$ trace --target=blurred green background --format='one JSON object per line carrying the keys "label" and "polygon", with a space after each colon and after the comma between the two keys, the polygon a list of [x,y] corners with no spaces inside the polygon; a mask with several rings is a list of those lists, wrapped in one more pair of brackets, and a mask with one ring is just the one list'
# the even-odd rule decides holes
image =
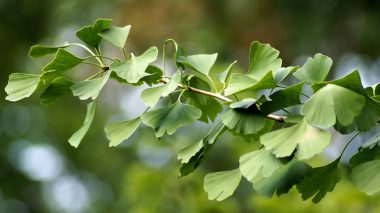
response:
{"label": "blurred green background", "polygon": [[[380,196],[369,197],[358,191],[347,179],[338,184],[334,192],[327,195],[319,205],[301,199],[294,189],[287,195],[267,200],[257,196],[248,183],[243,181],[233,197],[221,202],[207,201],[207,195],[203,190],[203,177],[208,172],[237,168],[239,156],[254,149],[254,145],[246,143],[240,138],[225,134],[198,171],[188,177],[177,179],[178,169],[176,154],[181,148],[200,139],[210,126],[198,123],[191,127],[183,128],[176,134],[158,141],[150,128],[142,128],[127,141],[115,148],[108,148],[103,128],[107,122],[132,117],[145,109],[139,99],[139,89],[111,84],[101,94],[98,110],[91,131],[76,150],[65,141],[82,125],[85,112],[85,104],[72,97],[65,98],[50,108],[40,105],[37,94],[30,99],[14,103],[4,102],[5,92],[0,94],[0,212],[131,212],[135,213],[166,212],[229,212],[380,212]],[[13,72],[28,72],[37,73],[47,60],[33,61],[27,57],[28,48],[34,44],[58,44],[66,41],[76,41],[75,31],[101,17],[114,19],[113,25],[133,25],[126,48],[138,54],[153,44],[161,48],[165,39],[173,38],[185,47],[189,54],[219,52],[217,67],[223,68],[237,58],[241,70],[247,68],[249,44],[254,40],[269,43],[280,51],[285,65],[303,64],[308,56],[320,52],[334,58],[334,71],[329,78],[340,77],[358,67],[363,77],[363,84],[367,86],[380,81],[380,1],[372,0],[353,1],[333,0],[312,1],[308,0],[269,0],[265,1],[253,0],[227,1],[217,0],[185,0],[181,1],[167,0],[93,0],[0,0],[0,40],[1,88],[5,87],[9,74]],[[321,164],[335,159],[350,136],[333,133],[334,143],[315,162]],[[360,143],[370,137],[369,133],[359,137],[343,160],[346,161]],[[119,56],[106,45],[103,50],[113,56]],[[78,70],[89,70],[85,65]],[[347,174],[348,169],[343,165],[342,169]]]}

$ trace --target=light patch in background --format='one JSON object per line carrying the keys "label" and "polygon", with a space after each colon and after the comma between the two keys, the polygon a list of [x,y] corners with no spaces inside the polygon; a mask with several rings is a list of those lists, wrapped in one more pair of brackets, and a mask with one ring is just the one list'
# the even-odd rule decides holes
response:
{"label": "light patch in background", "polygon": [[67,212],[71,213],[82,212],[87,212],[85,211],[88,207],[90,202],[89,193],[85,186],[78,178],[71,176],[63,176],[55,180],[50,183],[44,185],[43,190],[43,195],[45,201],[54,212],[60,211],[61,212]]}
{"label": "light patch in background", "polygon": [[14,137],[19,137],[24,135],[30,130],[31,124],[31,114],[28,108],[28,107],[22,105],[11,103],[13,104],[8,104],[4,106],[1,112],[1,128],[6,134],[11,136]]}
{"label": "light patch in background", "polygon": [[21,170],[30,178],[34,180],[45,181],[52,180],[58,177],[62,172],[64,167],[62,158],[56,149],[50,146],[46,145],[32,145],[25,148],[20,152],[19,161],[19,165]]}

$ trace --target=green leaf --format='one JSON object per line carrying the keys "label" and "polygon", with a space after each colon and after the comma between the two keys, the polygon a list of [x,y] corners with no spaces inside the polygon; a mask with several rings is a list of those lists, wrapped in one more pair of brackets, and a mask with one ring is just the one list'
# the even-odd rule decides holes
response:
{"label": "green leaf", "polygon": [[100,92],[108,80],[110,75],[110,72],[106,72],[100,77],[96,79],[86,80],[79,82],[78,82],[71,86],[71,90],[72,90],[74,96],[78,96],[80,100],[85,100],[89,98],[91,98],[94,100],[97,98]]}
{"label": "green leaf", "polygon": [[309,57],[307,61],[304,65],[304,66],[297,70],[294,74],[294,76],[298,79],[302,81],[304,81],[310,84],[313,84],[314,82],[323,81],[327,76],[333,63],[331,58],[328,57],[319,53],[314,55],[314,58]]}
{"label": "green leaf", "polygon": [[108,28],[110,23],[111,23],[112,19],[97,19],[94,23],[93,25],[86,26],[77,31],[76,34],[77,37],[88,45],[97,49],[102,39],[98,34],[99,33],[104,30]]}
{"label": "green leaf", "polygon": [[5,99],[12,102],[20,100],[30,96],[37,88],[39,84],[40,78],[40,76],[38,75],[23,73],[12,73],[9,77],[8,83],[6,87],[5,88],[7,95]]}
{"label": "green leaf", "polygon": [[292,161],[276,170],[271,176],[267,177],[261,176],[263,175],[257,177],[252,180],[253,184],[253,188],[262,196],[269,198],[276,192],[277,196],[288,192],[292,187],[292,186],[297,184],[307,175],[311,172],[311,167],[305,163],[297,160],[292,160]]}
{"label": "green leaf", "polygon": [[221,119],[224,124],[230,129],[234,131],[235,133],[240,134],[246,135],[255,134],[259,133],[266,125],[266,118],[258,110],[254,102],[248,102],[253,99],[244,100],[230,105],[230,109],[221,115]]}
{"label": "green leaf", "polygon": [[72,93],[70,88],[73,84],[73,82],[72,82],[67,79],[63,77],[58,77],[54,79],[41,95],[40,98],[43,100],[40,102],[48,106],[49,106],[55,103],[61,97]]}
{"label": "green leaf", "polygon": [[222,84],[224,89],[225,88],[226,88],[230,79],[232,72],[232,71],[234,67],[237,62],[236,60],[228,66],[226,70],[221,73],[218,74],[218,79]]}
{"label": "green leaf", "polygon": [[[374,160],[380,160],[380,146],[379,146],[375,144],[370,144],[368,143],[368,145],[376,145],[372,147],[368,146],[360,150],[359,152],[352,156],[349,162],[352,168],[360,165],[366,162]],[[376,136],[378,137],[374,136],[377,138],[371,138],[369,142],[371,142],[371,140],[378,141],[379,135]]]}
{"label": "green leaf", "polygon": [[273,76],[272,72],[268,72],[259,80],[254,79],[246,75],[241,74],[237,73],[232,74],[231,78],[225,91],[225,95],[230,95],[249,90],[252,91],[256,91],[264,89],[274,88],[276,87],[276,83],[273,77]]}
{"label": "green leaf", "polygon": [[247,73],[247,75],[251,77],[256,79],[260,79],[266,75],[270,71],[275,71],[281,67],[282,62],[280,58],[278,58],[279,54],[279,51],[275,49],[268,44],[262,44],[256,41],[251,44],[249,52],[249,69]]}
{"label": "green leaf", "polygon": [[212,54],[202,54],[187,56],[183,56],[179,57],[178,61],[191,69],[192,69],[203,74],[204,75],[208,76],[210,71],[212,67],[215,63],[218,54],[216,53]]}
{"label": "green leaf", "polygon": [[286,117],[284,121],[287,123],[297,123],[301,122],[304,118],[302,115],[288,115],[290,116]]}
{"label": "green leaf", "polygon": [[239,169],[234,169],[236,170],[232,170],[220,172],[210,173],[205,176],[204,183],[204,188],[208,195],[209,200],[214,200],[221,201],[227,198],[232,195],[238,186],[242,177]]}
{"label": "green leaf", "polygon": [[140,125],[141,121],[139,117],[136,118],[131,120],[115,122],[108,124],[105,128],[106,135],[107,137],[110,141],[109,145],[110,147],[119,145],[121,143],[126,140],[135,132],[139,125]]}
{"label": "green leaf", "polygon": [[141,116],[141,120],[147,125],[155,129],[157,137],[162,137],[166,133],[171,136],[179,127],[191,124],[197,119],[200,118],[202,112],[198,109],[190,105],[181,103],[178,101],[171,105],[153,110],[145,113]]}
{"label": "green leaf", "polygon": [[263,103],[260,107],[260,111],[266,114],[272,113],[285,108],[301,104],[300,100],[299,95],[302,90],[303,84],[303,82],[297,84],[281,90],[277,91],[268,97],[272,100],[271,101],[267,101]]}
{"label": "green leaf", "polygon": [[299,67],[297,66],[291,66],[289,67],[276,69],[278,70],[274,71],[273,70],[274,79],[277,84],[281,82],[288,76],[296,71]]}
{"label": "green leaf", "polygon": [[131,57],[128,61],[124,62],[115,62],[111,64],[110,69],[111,71],[115,71],[119,77],[125,80],[130,83],[136,83],[141,79],[144,77],[149,75],[150,74],[145,72],[145,71],[150,63],[154,62],[157,58],[158,53],[158,49],[155,47],[150,47],[149,49],[145,51],[142,55],[138,56],[137,57],[132,54],[131,53]]}
{"label": "green leaf", "polygon": [[353,168],[352,172],[351,177],[352,182],[357,186],[360,191],[364,192],[368,195],[372,195],[380,191],[380,160],[373,160],[361,164]]}
{"label": "green leaf", "polygon": [[207,135],[201,140],[189,146],[182,150],[178,154],[178,159],[181,160],[180,177],[186,176],[194,171],[203,161],[207,154],[219,137],[223,134],[226,129],[225,125],[220,122],[214,126]]}
{"label": "green leaf", "polygon": [[322,152],[327,146],[330,142],[330,134],[327,132],[311,126],[304,119],[303,121],[291,127],[285,128],[267,133],[260,138],[261,142],[267,150],[271,150],[274,155],[279,158],[291,156],[295,149],[297,149],[295,155],[297,159],[302,160],[308,159]]}
{"label": "green leaf", "polygon": [[189,104],[194,106],[202,111],[202,114],[199,120],[206,123],[215,121],[215,120],[218,115],[223,109],[222,105],[216,100],[213,98],[203,95],[192,92],[186,92],[182,95],[185,99],[185,103]]}
{"label": "green leaf", "polygon": [[157,84],[163,77],[163,71],[159,68],[155,66],[151,65],[149,65],[145,71],[145,72],[150,74],[144,77],[139,81],[141,81],[145,83],[150,86],[154,85],[152,84]]}
{"label": "green leaf", "polygon": [[282,164],[281,161],[276,158],[271,152],[267,150],[262,149],[260,150],[254,151],[246,154],[240,157],[239,161],[240,163],[240,169],[241,173],[248,181],[252,181],[253,179],[259,175],[263,176],[264,177],[268,177],[272,175],[277,169],[281,167]]}
{"label": "green leaf", "polygon": [[327,165],[322,167],[314,168],[313,169],[310,175],[305,177],[297,186],[298,191],[302,194],[302,200],[306,200],[314,196],[312,200],[314,203],[318,203],[327,193],[334,190],[336,184],[340,181],[341,177],[341,173],[338,166],[340,158],[331,163]]}
{"label": "green leaf", "polygon": [[67,51],[63,49],[59,48],[57,52],[55,57],[48,65],[43,68],[43,71],[48,71],[52,70],[59,71],[64,71],[72,68],[76,66],[81,63],[84,59],[79,58],[73,55]]}
{"label": "green leaf", "polygon": [[177,88],[180,82],[181,78],[181,74],[179,70],[178,69],[174,75],[173,73],[173,75],[168,83],[160,86],[145,89],[141,94],[141,98],[144,104],[149,107],[153,107],[158,102],[161,97],[165,97],[167,96]]}
{"label": "green leaf", "polygon": [[186,176],[194,171],[203,161],[207,154],[219,137],[223,134],[226,129],[225,125],[220,122],[214,126],[207,135],[201,140],[189,146],[182,150],[178,154],[178,159],[181,160],[180,177]]}
{"label": "green leaf", "polygon": [[109,41],[111,43],[120,48],[124,48],[125,43],[128,37],[131,26],[129,25],[122,27],[111,27],[97,34],[100,36],[105,40]]}
{"label": "green leaf", "polygon": [[68,141],[70,144],[76,148],[77,148],[81,141],[88,131],[92,123],[94,116],[96,108],[96,101],[91,101],[87,106],[87,110],[85,119],[83,124],[80,129],[75,132],[70,138]]}
{"label": "green leaf", "polygon": [[[214,121],[217,116],[222,110],[223,108],[219,102],[213,98],[200,94],[189,91],[186,91],[182,96],[185,103],[192,105],[196,107],[202,111],[202,114],[199,120],[208,124],[209,120]],[[189,82],[189,86],[208,91],[210,90],[210,88],[208,84],[202,80],[196,77],[192,77]]]}
{"label": "green leaf", "polygon": [[302,113],[310,124],[317,127],[326,128],[333,126],[338,120],[341,125],[346,126],[350,125],[354,120],[356,116],[360,115],[365,103],[365,98],[361,95],[343,87],[331,84],[328,84],[314,94],[304,105],[302,109]]}
{"label": "green leaf", "polygon": [[50,54],[54,54],[59,50],[57,49],[63,48],[61,49],[68,47],[69,45],[70,44],[66,43],[63,45],[55,46],[51,46],[35,45],[30,48],[28,55],[33,59],[45,56]]}

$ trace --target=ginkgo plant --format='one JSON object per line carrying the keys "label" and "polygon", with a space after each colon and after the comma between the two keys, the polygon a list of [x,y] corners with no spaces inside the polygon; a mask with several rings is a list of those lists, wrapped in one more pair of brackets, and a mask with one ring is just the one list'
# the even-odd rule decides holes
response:
{"label": "ginkgo plant", "polygon": [[[112,79],[122,84],[137,86],[145,84],[150,87],[141,92],[141,100],[147,107],[144,113],[134,119],[114,122],[107,125],[104,130],[111,146],[116,146],[126,140],[143,124],[153,128],[157,137],[174,134],[178,128],[189,125],[197,121],[213,124],[208,134],[200,139],[195,139],[193,144],[178,153],[178,159],[181,163],[179,176],[183,177],[191,173],[199,167],[222,134],[231,134],[243,137],[247,142],[259,144],[258,149],[240,156],[238,169],[216,172],[205,175],[204,188],[210,199],[222,200],[232,195],[243,177],[252,183],[254,189],[262,196],[269,197],[286,193],[295,185],[304,200],[312,198],[313,202],[319,202],[328,192],[332,191],[341,178],[339,164],[341,157],[324,166],[315,168],[307,164],[308,160],[323,152],[330,143],[331,137],[327,129],[332,128],[341,133],[354,135],[343,150],[342,154],[357,135],[370,130],[378,125],[380,113],[380,83],[364,89],[362,85],[359,73],[356,69],[340,79],[325,81],[333,64],[332,59],[319,53],[307,59],[306,63],[301,66],[282,67],[282,61],[279,57],[279,51],[269,45],[254,41],[249,48],[249,66],[247,72],[243,73],[234,72],[235,60],[224,70],[212,69],[217,59],[218,53],[189,55],[175,40],[169,39],[164,42],[162,55],[163,63],[161,68],[151,64],[157,60],[159,52],[156,47],[150,47],[140,55],[126,52],[125,45],[131,26],[118,27],[110,25],[111,19],[97,19],[94,24],[79,29],[75,34],[83,43],[67,43],[56,46],[34,45],[29,52],[29,56],[34,59],[50,55],[55,56],[38,74],[20,73],[11,74],[5,90],[7,94],[6,100],[17,101],[28,97],[37,91],[41,91],[40,97],[44,105],[51,105],[63,96],[71,94],[88,103],[83,126],[68,139],[69,144],[77,148],[91,126],[96,109],[96,102],[103,87]],[[362,191],[368,194],[380,192],[380,148],[377,143],[380,139],[379,133],[359,148],[358,152],[350,159],[351,173],[351,180]],[[99,70],[96,74],[75,83],[65,72],[83,63],[92,65]],[[165,72],[165,49],[171,44],[174,48],[173,62],[177,69],[171,75]],[[104,41],[110,43],[120,50],[122,59],[108,57],[101,52],[100,45]],[[71,46],[76,46],[85,50],[89,55],[83,58],[78,57],[65,49]],[[311,88],[311,96],[305,95],[305,88]],[[288,82],[296,82],[290,86]]]}

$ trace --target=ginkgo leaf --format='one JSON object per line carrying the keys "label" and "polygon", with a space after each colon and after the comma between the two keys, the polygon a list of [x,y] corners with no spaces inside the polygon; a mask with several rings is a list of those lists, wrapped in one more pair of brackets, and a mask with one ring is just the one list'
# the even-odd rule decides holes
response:
{"label": "ginkgo leaf", "polygon": [[203,122],[208,123],[209,121],[213,122],[216,118],[218,115],[223,109],[222,105],[216,100],[213,98],[199,94],[192,92],[184,92],[183,96],[185,100],[184,102],[187,104],[193,105],[202,111],[202,116],[198,119]]}
{"label": "ginkgo leaf", "polygon": [[368,195],[372,195],[380,191],[380,159],[375,159],[377,160],[368,161],[359,165],[354,167],[350,176],[352,181],[357,187],[360,191],[364,192]]}
{"label": "ginkgo leaf", "polygon": [[230,77],[232,73],[232,71],[234,67],[237,62],[236,60],[230,64],[226,69],[226,70],[218,74],[218,79],[222,84],[224,89],[225,88],[226,88],[230,79]]}
{"label": "ginkgo leaf", "polygon": [[246,99],[239,102],[234,103],[230,105],[230,109],[223,113],[221,117],[222,122],[230,129],[239,134],[248,135],[257,133],[265,127],[267,119],[260,113],[255,105],[255,102],[253,102],[249,99]]}
{"label": "ginkgo leaf", "polygon": [[304,65],[294,73],[294,76],[298,79],[302,81],[304,81],[310,84],[313,84],[314,82],[323,81],[327,76],[333,63],[331,58],[328,57],[319,53],[315,54],[313,58],[309,57]]}
{"label": "ginkgo leaf", "polygon": [[65,71],[74,67],[81,63],[84,59],[82,59],[77,57],[65,50],[60,48],[57,52],[54,59],[42,69],[45,71],[49,71],[51,70],[60,71]]}
{"label": "ginkgo leaf", "polygon": [[162,137],[166,133],[169,135],[173,134],[179,127],[188,125],[192,123],[201,116],[201,111],[195,107],[190,105],[182,103],[178,101],[171,105],[153,110],[145,113],[141,116],[141,120],[147,125],[153,128],[156,132],[156,137]]}
{"label": "ginkgo leaf", "polygon": [[173,73],[173,75],[168,83],[160,86],[145,89],[141,94],[141,98],[143,102],[146,106],[152,107],[158,102],[161,97],[165,97],[167,96],[177,88],[180,82],[181,78],[181,74],[179,70],[178,69],[174,75]]}
{"label": "ginkgo leaf", "polygon": [[226,129],[225,125],[220,122],[215,125],[205,137],[199,141],[185,148],[178,153],[178,159],[181,160],[180,177],[186,176],[195,170],[203,161],[208,152],[212,147],[219,137],[224,133]]}
{"label": "ginkgo leaf", "polygon": [[89,25],[82,28],[76,32],[76,36],[81,40],[91,47],[98,48],[99,45],[102,39],[98,34],[99,33],[108,28],[110,23],[111,23],[112,19],[97,19],[94,23],[93,25]]}
{"label": "ginkgo leaf", "polygon": [[303,121],[291,127],[285,128],[270,132],[261,136],[260,140],[267,150],[271,150],[278,158],[286,157],[290,156],[297,148],[295,155],[297,159],[302,160],[308,159],[322,152],[327,146],[330,142],[330,134],[326,131],[308,125],[307,121],[303,119]]}
{"label": "ginkgo leaf", "polygon": [[187,56],[182,56],[178,58],[178,62],[183,64],[188,67],[194,70],[203,74],[204,75],[208,76],[211,69],[213,65],[214,65],[218,55],[217,53],[213,54],[202,54]]}
{"label": "ginkgo leaf", "polygon": [[115,62],[111,64],[110,69],[111,70],[116,72],[119,77],[125,80],[130,83],[136,83],[142,78],[149,75],[149,74],[145,72],[145,71],[150,63],[154,62],[157,58],[158,53],[158,49],[155,47],[150,47],[149,49],[145,51],[142,55],[138,56],[137,57],[132,54],[131,53],[131,57],[128,61],[124,62]]}
{"label": "ginkgo leaf", "polygon": [[51,46],[35,45],[31,47],[28,54],[31,58],[35,59],[36,58],[42,57],[50,54],[54,54],[59,50],[57,49],[63,48],[61,49],[68,47],[69,45],[70,44],[66,43],[65,44],[57,46]]}
{"label": "ginkgo leaf", "polygon": [[285,108],[301,104],[299,96],[302,89],[304,83],[302,82],[297,84],[296,84],[284,89],[277,91],[268,97],[272,100],[270,101],[266,101],[260,105],[260,111],[266,114],[272,113]]}
{"label": "ginkgo leaf", "polygon": [[365,98],[357,93],[343,87],[331,84],[328,84],[314,94],[304,105],[302,109],[302,113],[310,124],[317,127],[326,128],[333,126],[336,123],[337,119],[342,126],[347,126],[351,124],[356,116],[360,115],[365,103]]}
{"label": "ginkgo leaf", "polygon": [[210,173],[205,176],[204,183],[204,188],[208,195],[209,200],[214,200],[221,201],[227,198],[232,195],[238,186],[241,180],[242,175],[241,174],[239,169],[234,169],[236,170],[232,170],[220,172]]}
{"label": "ginkgo leaf", "polygon": [[276,83],[273,77],[273,76],[272,72],[267,72],[261,79],[257,80],[246,75],[241,74],[237,73],[232,74],[230,80],[228,84],[228,86],[225,91],[225,95],[230,95],[249,90],[252,91],[256,91],[264,89],[274,88],[276,87]]}
{"label": "ginkgo leaf", "polygon": [[293,186],[297,184],[307,175],[311,173],[311,167],[305,163],[297,160],[293,160],[276,170],[272,175],[268,177],[260,176],[256,176],[252,181],[253,188],[262,196],[269,198],[276,192],[277,196],[288,192]]}
{"label": "ginkgo leaf", "polygon": [[268,177],[273,174],[273,172],[277,170],[282,165],[281,161],[276,158],[271,152],[267,150],[262,149],[260,150],[254,151],[246,154],[240,157],[239,162],[240,162],[240,166],[239,166],[241,173],[248,181],[252,181],[257,175],[261,175],[264,177]]}
{"label": "ginkgo leaf", "polygon": [[102,31],[103,32],[101,32],[97,34],[103,38],[103,39],[108,41],[116,46],[120,48],[124,48],[125,43],[128,37],[131,26],[129,25],[122,27],[118,27],[114,26]]}
{"label": "ginkgo leaf", "polygon": [[131,120],[115,122],[108,124],[105,128],[105,132],[107,137],[110,141],[109,145],[110,147],[119,145],[121,143],[126,140],[135,132],[139,125],[140,125],[141,121],[139,117],[136,118]]}
{"label": "ginkgo leaf", "polygon": [[338,166],[340,158],[339,158],[328,165],[316,168],[313,168],[310,175],[305,177],[297,186],[298,191],[302,194],[302,200],[306,200],[314,196],[312,200],[314,203],[318,203],[327,193],[334,190],[336,184],[340,181],[341,177],[341,173]]}
{"label": "ginkgo leaf", "polygon": [[40,98],[43,100],[40,102],[48,106],[49,106],[56,102],[61,97],[72,93],[70,87],[74,84],[71,81],[63,77],[56,77],[58,78],[54,79],[41,95]]}
{"label": "ginkgo leaf", "polygon": [[33,94],[33,93],[37,88],[39,84],[40,80],[40,75],[37,75],[25,73],[12,73],[9,77],[8,83],[6,87],[5,88],[7,95],[5,99],[9,101],[17,101],[25,98],[28,97]]}
{"label": "ginkgo leaf", "polygon": [[75,83],[75,84],[71,86],[71,90],[72,90],[74,96],[78,96],[80,100],[85,100],[89,98],[91,98],[94,100],[97,98],[100,92],[108,80],[110,75],[110,72],[109,72],[102,74],[104,75],[96,79],[87,80]]}
{"label": "ginkgo leaf", "polygon": [[266,75],[269,71],[275,71],[277,70],[281,67],[282,61],[278,56],[279,56],[279,51],[272,47],[268,44],[262,44],[256,41],[251,44],[249,52],[249,69],[247,73],[247,75],[255,79],[260,79]]}
{"label": "ginkgo leaf", "polygon": [[75,132],[70,138],[68,141],[70,144],[76,148],[77,148],[81,141],[88,131],[92,123],[96,109],[96,101],[92,101],[94,102],[90,102],[87,106],[87,110],[85,119],[83,124],[80,129]]}
{"label": "ginkgo leaf", "polygon": [[145,83],[150,86],[151,86],[160,82],[160,80],[164,77],[163,75],[163,71],[159,68],[158,67],[153,65],[149,65],[145,71],[148,75],[144,77],[141,79],[139,80]]}
{"label": "ginkgo leaf", "polygon": [[281,82],[288,76],[296,71],[296,70],[300,68],[297,66],[289,66],[291,67],[286,67],[280,68],[274,71],[273,72],[274,79],[277,84]]}

